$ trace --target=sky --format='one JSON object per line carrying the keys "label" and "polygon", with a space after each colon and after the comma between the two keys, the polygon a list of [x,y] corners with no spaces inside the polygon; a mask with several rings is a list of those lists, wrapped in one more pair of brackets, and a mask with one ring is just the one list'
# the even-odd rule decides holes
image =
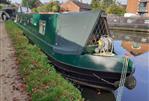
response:
{"label": "sky", "polygon": [[[127,0],[116,0],[118,1],[122,3],[122,4],[126,4],[127,2]],[[20,3],[22,1],[20,0],[9,0],[12,1],[13,3],[17,2]],[[90,3],[92,1],[90,0],[81,0],[85,3]],[[39,0],[42,2],[47,2],[51,0],[49,0]],[[57,0],[62,2],[63,1],[64,2],[68,0]]]}

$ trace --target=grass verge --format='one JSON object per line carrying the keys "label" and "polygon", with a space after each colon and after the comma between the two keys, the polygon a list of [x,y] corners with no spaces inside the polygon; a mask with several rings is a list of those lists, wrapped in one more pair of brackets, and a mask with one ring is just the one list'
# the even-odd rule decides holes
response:
{"label": "grass verge", "polygon": [[39,48],[34,45],[30,44],[29,43],[27,38],[23,35],[23,31],[19,28],[17,26],[13,21],[8,21],[5,23],[5,27],[12,41],[14,48],[15,46],[17,59],[19,66],[19,68],[21,75],[23,78],[25,82],[27,87],[27,91],[31,94],[32,100],[33,101],[83,101],[83,99],[79,90],[73,86],[70,82],[66,80],[58,73],[56,71],[52,65],[48,63],[48,59],[46,55],[42,52],[41,52]]}

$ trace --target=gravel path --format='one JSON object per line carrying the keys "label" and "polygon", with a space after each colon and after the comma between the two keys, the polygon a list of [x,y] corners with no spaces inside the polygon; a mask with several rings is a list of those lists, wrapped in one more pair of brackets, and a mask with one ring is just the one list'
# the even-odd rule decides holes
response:
{"label": "gravel path", "polygon": [[25,91],[26,87],[27,86],[23,83],[18,71],[18,68],[15,55],[15,51],[13,47],[12,46],[11,41],[8,36],[5,29],[4,24],[1,20],[0,22],[0,101],[29,101],[29,99],[28,95]]}

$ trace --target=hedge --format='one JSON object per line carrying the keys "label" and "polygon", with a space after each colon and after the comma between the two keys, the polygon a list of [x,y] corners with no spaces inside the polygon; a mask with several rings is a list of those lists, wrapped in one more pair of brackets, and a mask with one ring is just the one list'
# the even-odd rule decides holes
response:
{"label": "hedge", "polygon": [[12,21],[6,21],[5,23],[5,27],[12,41],[13,46],[15,47],[16,53],[17,61],[19,65],[19,70],[22,77],[27,87],[27,91],[31,94],[32,101],[82,101],[84,100],[81,95],[80,91],[76,88],[75,88],[73,84],[63,78],[60,74],[56,72],[53,65],[49,63],[49,61],[47,57],[37,46],[30,44],[27,38],[23,35],[23,31]]}

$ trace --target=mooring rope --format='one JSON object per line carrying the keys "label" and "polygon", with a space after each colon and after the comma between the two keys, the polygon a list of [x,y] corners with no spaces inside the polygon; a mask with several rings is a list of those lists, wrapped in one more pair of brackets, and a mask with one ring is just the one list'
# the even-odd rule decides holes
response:
{"label": "mooring rope", "polygon": [[128,58],[126,57],[124,57],[124,61],[122,71],[120,80],[119,87],[116,98],[116,101],[121,101],[124,89],[124,86],[126,78],[128,66]]}

